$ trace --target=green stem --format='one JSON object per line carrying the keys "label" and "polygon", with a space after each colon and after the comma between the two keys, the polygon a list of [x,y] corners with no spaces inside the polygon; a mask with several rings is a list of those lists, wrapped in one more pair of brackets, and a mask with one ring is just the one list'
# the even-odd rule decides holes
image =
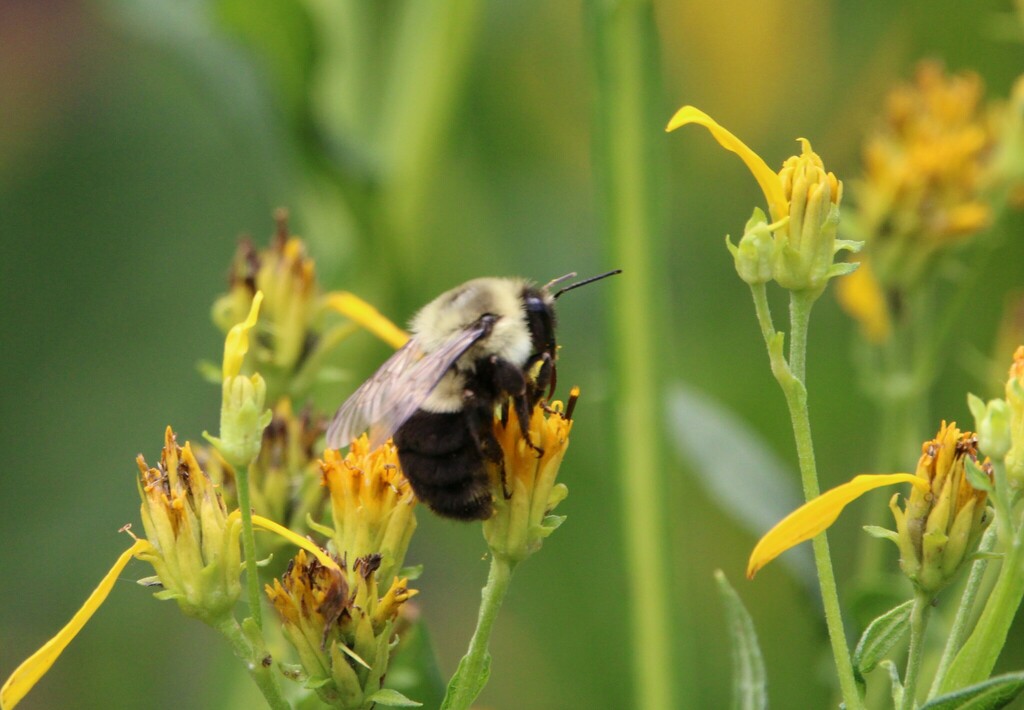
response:
{"label": "green stem", "polygon": [[245,559],[247,588],[249,597],[250,615],[258,628],[262,629],[261,601],[256,560],[255,540],[253,531],[252,514],[250,504],[248,466],[239,466],[236,471],[236,479],[242,526],[242,542]]}
{"label": "green stem", "polygon": [[229,642],[235,655],[244,663],[249,674],[263,695],[269,707],[273,710],[291,710],[291,706],[284,697],[273,669],[273,664],[266,664],[263,658],[256,658],[257,654],[262,656],[246,637],[236,620],[230,616],[215,625],[217,629]]}
{"label": "green stem", "polygon": [[[791,331],[790,362],[786,362],[783,355],[781,334],[774,332],[764,284],[751,285],[759,324],[768,349],[772,370],[785,395],[793,429],[805,499],[809,501],[820,494],[807,405],[806,390],[802,379],[805,373],[807,333],[811,308],[814,299],[805,294],[794,292],[791,296]],[[839,681],[846,708],[850,710],[858,710],[863,707],[853,672],[851,657],[844,630],[836,582],[826,534],[821,532],[812,542],[824,610]]]}
{"label": "green stem", "polygon": [[659,41],[650,0],[621,3],[589,0],[585,5],[590,32],[595,85],[594,145],[599,191],[597,199],[614,266],[624,271],[614,282],[612,321],[618,406],[614,428],[618,433],[617,456],[630,619],[631,648],[623,654],[632,662],[633,699],[629,706],[651,710],[666,710],[684,705],[674,697],[678,688],[691,688],[691,665],[674,661],[673,624],[682,605],[670,605],[670,562],[674,556],[668,547],[665,498],[662,399],[659,382],[661,306],[657,296],[663,289],[655,247],[662,242],[662,211],[657,186],[664,161],[663,128],[657,60]]}
{"label": "green stem", "polygon": [[927,594],[916,593],[910,621],[910,643],[902,699],[899,710],[912,710],[915,706],[916,690],[920,672],[921,661],[923,657],[924,634],[928,623],[932,606],[932,600]]}
{"label": "green stem", "polygon": [[944,693],[982,681],[988,678],[1005,643],[1008,632],[1024,596],[1024,526],[1019,526],[1006,552],[997,580],[973,631],[956,656],[940,686],[940,692]]}
{"label": "green stem", "polygon": [[467,710],[486,684],[489,673],[490,659],[488,644],[492,628],[508,589],[515,564],[503,556],[491,553],[491,563],[487,582],[482,592],[482,602],[479,611],[478,622],[466,654],[460,662],[456,673],[449,685],[442,706],[442,710]]}
{"label": "green stem", "polygon": [[[950,665],[963,644],[969,630],[969,625],[973,612],[975,602],[988,566],[989,559],[980,558],[973,563],[941,658],[928,694],[929,699],[938,694]],[[997,526],[990,526],[985,532],[978,549],[978,553],[988,553],[993,549],[997,536]]]}

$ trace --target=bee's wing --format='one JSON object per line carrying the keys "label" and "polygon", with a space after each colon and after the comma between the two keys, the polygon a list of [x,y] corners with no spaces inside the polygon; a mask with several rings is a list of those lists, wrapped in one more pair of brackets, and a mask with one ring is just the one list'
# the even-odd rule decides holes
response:
{"label": "bee's wing", "polygon": [[482,320],[456,333],[430,353],[424,353],[416,338],[411,339],[391,357],[341,405],[327,429],[327,445],[331,448],[341,448],[366,429],[370,427],[370,447],[376,447],[388,439],[424,402],[443,376],[459,357],[490,330],[491,322]]}

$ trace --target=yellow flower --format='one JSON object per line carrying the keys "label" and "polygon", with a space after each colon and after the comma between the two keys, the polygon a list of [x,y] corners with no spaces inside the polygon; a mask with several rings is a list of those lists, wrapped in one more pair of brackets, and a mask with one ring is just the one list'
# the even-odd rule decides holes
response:
{"label": "yellow flower", "polygon": [[[249,356],[250,366],[260,372],[265,380],[268,401],[273,402],[284,396],[300,399],[306,396],[323,372],[329,355],[339,344],[360,328],[364,328],[395,347],[400,347],[409,337],[370,305],[348,292],[321,293],[314,262],[300,238],[290,234],[286,213],[279,211],[277,215],[277,229],[267,249],[257,250],[248,238],[241,240],[231,267],[230,290],[215,302],[212,313],[214,321],[225,333],[248,312],[257,293],[265,294],[263,320],[256,343]],[[326,315],[336,312],[347,317],[350,322],[340,323]]]}
{"label": "yellow flower", "polygon": [[402,565],[412,535],[417,525],[414,509],[416,499],[410,485],[401,472],[396,448],[390,440],[376,449],[370,449],[366,434],[353,442],[344,458],[335,450],[326,450],[320,465],[324,484],[329,488],[334,530],[329,530],[336,552],[353,559],[376,553],[380,557],[377,579],[388,585]]}
{"label": "yellow flower", "polygon": [[197,462],[188,443],[182,448],[177,446],[173,432],[168,426],[159,466],[150,468],[140,454],[137,460],[140,473],[141,518],[152,548],[138,555],[153,566],[163,590],[157,593],[158,598],[176,600],[184,613],[212,624],[229,615],[240,593],[239,579],[241,567],[239,539],[241,529],[239,520],[230,518],[218,491]]}
{"label": "yellow flower", "polygon": [[[825,170],[822,160],[811,148],[809,141],[801,138],[801,153],[786,160],[777,174],[749,147],[705,113],[691,106],[683,106],[671,119],[666,130],[671,131],[693,122],[707,128],[720,145],[741,157],[765,194],[773,224],[764,230],[768,220],[756,217],[747,224],[747,233],[756,228],[773,233],[774,241],[771,251],[773,277],[782,287],[790,290],[820,293],[830,278],[851,272],[857,265],[846,263],[834,263],[835,254],[841,250],[857,251],[859,243],[836,239],[839,209],[842,196],[842,184],[832,173]],[[764,248],[743,248],[746,235],[739,248],[731,248],[741,276],[749,283],[764,282]],[[756,258],[756,263],[746,264],[743,259]],[[751,282],[749,274],[755,274],[757,280]]]}
{"label": "yellow flower", "polygon": [[901,483],[912,483],[916,486],[922,485],[913,474],[905,473],[890,474],[863,474],[856,476],[850,481],[826,492],[805,504],[786,517],[761,538],[752,552],[748,562],[747,577],[752,579],[757,572],[783,552],[800,543],[811,539],[825,530],[834,522],[845,507],[865,493],[879,487]]}
{"label": "yellow flower", "polygon": [[[966,466],[977,466],[977,438],[970,432],[961,433],[954,423],[947,426],[944,422],[935,439],[924,443],[915,476],[928,485],[913,489],[902,511],[898,508],[896,495],[889,503],[897,524],[897,541],[901,554],[900,565],[904,572],[920,590],[934,595],[950,582],[976,547],[982,533],[991,519],[986,506],[987,492],[971,485]],[[978,469],[991,481],[991,466],[983,465]]]}
{"label": "yellow flower", "polygon": [[524,436],[517,417],[513,415],[495,422],[495,433],[505,456],[500,464],[488,464],[493,488],[494,514],[482,524],[484,535],[493,554],[514,563],[521,561],[537,550],[545,539],[563,522],[564,517],[550,515],[555,507],[568,496],[568,488],[555,480],[569,442],[572,425],[572,411],[579,394],[578,388],[572,389],[567,405],[555,401],[549,408],[539,403],[532,411],[528,425],[529,439],[538,449],[531,448]]}
{"label": "yellow flower", "polygon": [[[975,465],[976,451],[974,434],[961,434],[954,424],[943,424],[935,439],[924,443],[923,452],[915,474],[903,473],[858,476],[805,504],[781,521],[758,542],[750,557],[747,573],[750,578],[766,564],[786,550],[821,533],[835,521],[845,506],[868,491],[882,486],[905,482],[914,484],[904,510],[897,508],[898,493],[889,503],[897,525],[897,532],[881,531],[884,536],[896,542],[901,552],[901,567],[915,585],[932,595],[949,583],[974,549],[988,520],[985,503],[986,492],[973,487],[968,479],[967,464]],[[980,469],[991,478],[991,471],[984,466]]]}
{"label": "yellow flower", "polygon": [[394,643],[394,626],[404,603],[418,592],[408,589],[406,579],[394,578],[384,596],[379,596],[376,575],[381,562],[381,555],[369,555],[355,559],[349,569],[343,558],[335,558],[335,565],[327,566],[299,551],[280,580],[266,586],[266,592],[282,620],[284,633],[296,650],[307,676],[306,683],[330,706],[355,710],[367,710],[375,705],[375,695],[383,684]]}
{"label": "yellow flower", "polygon": [[263,297],[262,292],[256,292],[246,319],[231,328],[226,336],[223,363],[222,400],[219,438],[204,434],[208,441],[215,445],[228,463],[234,466],[246,466],[256,457],[260,450],[263,431],[272,418],[272,413],[265,408],[266,396],[266,385],[260,374],[246,375],[240,374],[242,365],[249,348],[249,331],[255,327]]}
{"label": "yellow flower", "polygon": [[264,330],[265,338],[257,358],[262,368],[288,372],[294,369],[308,345],[307,335],[317,311],[318,288],[313,260],[309,258],[302,240],[289,234],[286,211],[281,210],[276,214],[277,228],[268,248],[257,252],[250,239],[243,239],[239,244],[231,269],[230,291],[215,302],[213,310],[213,320],[226,331],[250,308],[255,293],[261,292],[267,297],[265,306],[267,326]]}

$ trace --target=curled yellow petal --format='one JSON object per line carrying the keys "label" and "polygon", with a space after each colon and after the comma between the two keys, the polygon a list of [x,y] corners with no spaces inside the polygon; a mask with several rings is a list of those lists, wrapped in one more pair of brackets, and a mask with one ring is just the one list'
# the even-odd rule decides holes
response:
{"label": "curled yellow petal", "polygon": [[678,110],[667,125],[666,131],[670,132],[684,125],[694,123],[705,127],[722,147],[738,155],[748,168],[761,188],[766,198],[773,221],[777,221],[788,214],[789,208],[779,175],[768,166],[766,162],[736,136],[715,121],[708,115],[695,107],[687,105]]}
{"label": "curled yellow petal", "polygon": [[150,543],[143,539],[137,539],[132,546],[123,553],[73,617],[57,634],[17,667],[0,689],[0,709],[12,710],[50,668],[63,651],[89,620],[109,594],[116,580],[132,557],[151,548]]}
{"label": "curled yellow petal", "polygon": [[787,516],[762,537],[755,547],[748,562],[747,577],[751,578],[764,566],[783,552],[804,541],[811,539],[829,527],[837,518],[845,506],[865,493],[876,488],[897,483],[911,483],[918,487],[929,488],[926,481],[910,473],[864,474],[856,476],[850,481],[834,488],[806,503]]}
{"label": "curled yellow petal", "polygon": [[343,291],[328,293],[326,299],[327,305],[353,321],[396,349],[402,347],[409,340],[409,336],[370,304],[351,293]]}
{"label": "curled yellow petal", "polygon": [[225,339],[225,343],[223,363],[223,376],[225,380],[238,375],[245,355],[249,349],[248,333],[256,324],[261,303],[263,299],[263,291],[257,291],[253,299],[248,316],[244,321],[233,326],[229,331]]}
{"label": "curled yellow petal", "polygon": [[[277,534],[290,542],[314,555],[321,564],[331,569],[340,570],[337,563],[319,547],[307,539],[269,519],[253,514],[252,519],[253,525]],[[231,515],[240,515],[239,511],[235,510]]]}

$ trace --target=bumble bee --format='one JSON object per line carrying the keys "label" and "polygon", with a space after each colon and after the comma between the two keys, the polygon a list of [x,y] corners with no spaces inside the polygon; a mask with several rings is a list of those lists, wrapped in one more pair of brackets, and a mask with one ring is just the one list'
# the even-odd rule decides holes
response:
{"label": "bumble bee", "polygon": [[620,272],[616,270],[566,286],[552,294],[551,287],[576,275],[571,273],[540,287],[519,278],[476,278],[444,293],[423,307],[411,321],[412,337],[340,406],[327,430],[327,446],[340,449],[369,426],[371,448],[393,437],[404,473],[418,498],[439,515],[461,520],[488,519],[493,509],[485,461],[500,463],[504,455],[492,429],[496,408],[508,399],[525,433],[530,412],[545,389],[554,390],[556,349],[554,301],[564,292]]}

